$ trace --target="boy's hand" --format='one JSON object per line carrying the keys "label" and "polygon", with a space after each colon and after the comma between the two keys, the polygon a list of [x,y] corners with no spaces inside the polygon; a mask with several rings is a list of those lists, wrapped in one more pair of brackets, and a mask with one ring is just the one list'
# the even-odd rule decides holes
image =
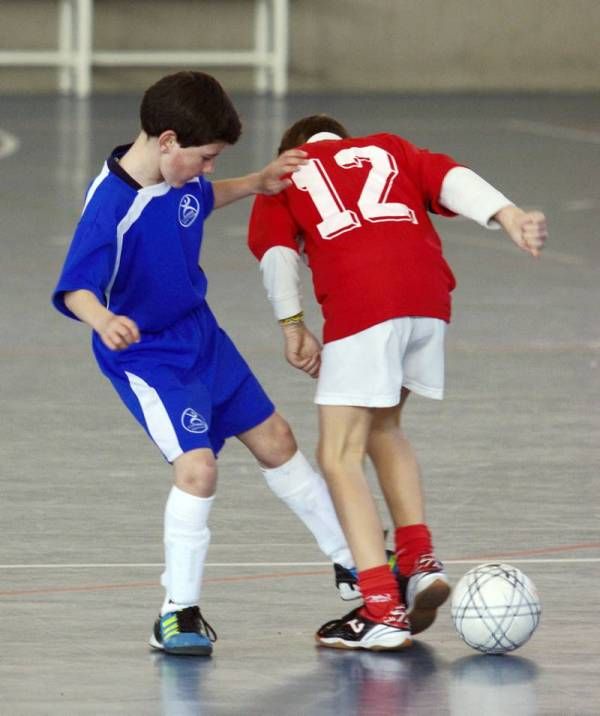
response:
{"label": "boy's hand", "polygon": [[320,364],[321,345],[317,339],[306,327],[302,322],[287,326],[282,326],[285,340],[285,356],[287,361],[293,366],[307,373],[313,378],[317,378],[319,374]]}
{"label": "boy's hand", "polygon": [[258,186],[257,193],[270,195],[278,193],[292,184],[291,179],[284,177],[295,172],[303,165],[307,163],[307,153],[297,149],[291,149],[283,153],[276,159],[266,166],[258,175]]}
{"label": "boy's hand", "polygon": [[535,257],[539,256],[547,237],[546,219],[543,213],[539,211],[533,211],[527,212],[515,206],[507,206],[499,211],[494,217],[517,246]]}
{"label": "boy's hand", "polygon": [[133,343],[140,342],[140,333],[137,324],[127,316],[111,314],[101,326],[97,330],[103,343],[111,350],[123,350]]}

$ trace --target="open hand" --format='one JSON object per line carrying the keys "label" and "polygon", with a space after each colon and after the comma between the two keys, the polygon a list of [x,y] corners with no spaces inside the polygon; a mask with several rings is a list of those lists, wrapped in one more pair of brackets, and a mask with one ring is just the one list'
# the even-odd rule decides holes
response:
{"label": "open hand", "polygon": [[296,171],[303,165],[307,163],[307,156],[306,152],[296,149],[291,149],[283,153],[263,169],[259,174],[259,186],[258,193],[271,195],[276,194],[291,185],[291,180],[288,176]]}

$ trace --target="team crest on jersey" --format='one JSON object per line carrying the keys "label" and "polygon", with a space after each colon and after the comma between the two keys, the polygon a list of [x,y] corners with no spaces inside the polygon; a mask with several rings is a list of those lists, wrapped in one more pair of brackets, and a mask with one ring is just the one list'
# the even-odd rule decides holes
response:
{"label": "team crest on jersey", "polygon": [[178,211],[178,218],[180,225],[186,228],[192,225],[200,213],[200,207],[198,199],[194,196],[190,194],[185,194],[180,201]]}
{"label": "team crest on jersey", "polygon": [[186,408],[181,415],[181,424],[185,430],[191,433],[199,434],[207,432],[209,427],[207,422],[202,415],[192,408]]}

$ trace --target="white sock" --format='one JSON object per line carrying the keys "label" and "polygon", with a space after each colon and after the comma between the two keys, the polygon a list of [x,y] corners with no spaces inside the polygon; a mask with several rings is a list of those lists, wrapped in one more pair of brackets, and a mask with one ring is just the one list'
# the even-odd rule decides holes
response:
{"label": "white sock", "polygon": [[299,517],[314,536],[321,550],[332,562],[336,562],[347,568],[354,568],[354,562],[336,515],[325,481],[313,468],[301,452],[297,451],[289,461],[276,468],[260,468],[270,488]]}
{"label": "white sock", "polygon": [[160,614],[191,606],[198,605],[200,598],[204,564],[210,540],[210,531],[206,525],[214,497],[204,498],[194,496],[174,486],[171,490],[166,504],[164,522],[165,569],[160,580],[166,590],[166,597]]}

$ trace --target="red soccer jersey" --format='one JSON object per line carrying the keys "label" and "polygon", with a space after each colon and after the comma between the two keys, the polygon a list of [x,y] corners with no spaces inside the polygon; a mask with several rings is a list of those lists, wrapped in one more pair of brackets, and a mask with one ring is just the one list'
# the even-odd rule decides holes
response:
{"label": "red soccer jersey", "polygon": [[427,212],[454,215],[439,203],[441,184],[447,172],[458,164],[450,157],[418,148],[398,136],[383,133],[365,137],[318,141],[301,146],[311,160],[292,176],[293,185],[276,196],[257,196],[250,219],[249,247],[259,261],[272,246],[285,246],[299,251],[298,239],[302,239],[313,277],[314,291],[324,316],[323,341],[327,342],[345,337],[392,318],[407,316],[432,317],[450,321],[450,293],[455,285],[454,277],[442,254],[441,242]]}

